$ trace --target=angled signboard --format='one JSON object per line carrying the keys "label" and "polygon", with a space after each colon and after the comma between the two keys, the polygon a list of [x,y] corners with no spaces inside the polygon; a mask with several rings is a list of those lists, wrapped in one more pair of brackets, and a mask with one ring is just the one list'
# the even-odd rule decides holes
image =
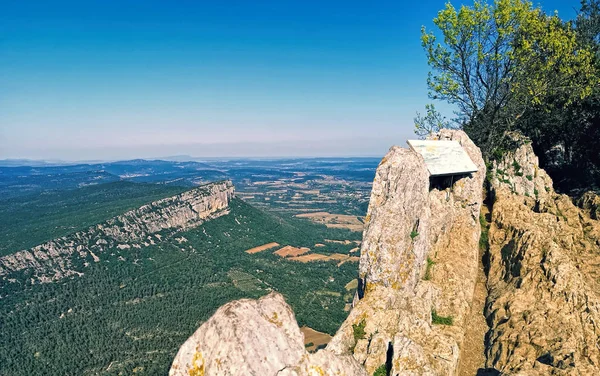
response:
{"label": "angled signboard", "polygon": [[479,170],[462,147],[459,142],[455,141],[416,140],[408,140],[407,142],[411,149],[420,154],[424,159],[429,172],[431,176],[439,176],[460,175],[472,173]]}

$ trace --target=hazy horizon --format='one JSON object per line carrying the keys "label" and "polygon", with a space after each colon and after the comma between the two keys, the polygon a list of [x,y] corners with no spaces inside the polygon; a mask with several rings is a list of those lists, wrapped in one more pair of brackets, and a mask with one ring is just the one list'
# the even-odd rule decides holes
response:
{"label": "hazy horizon", "polygon": [[405,136],[400,136],[395,140],[375,138],[327,140],[287,140],[270,142],[212,143],[197,143],[162,145],[150,145],[118,146],[93,148],[68,148],[35,150],[9,155],[0,155],[0,160],[19,160],[72,162],[91,161],[114,161],[136,159],[150,159],[171,158],[179,156],[191,157],[195,159],[208,158],[224,159],[233,158],[281,159],[286,158],[341,158],[382,157],[394,145],[407,147],[406,140],[415,136],[410,134]]}
{"label": "hazy horizon", "polygon": [[[1,54],[0,63],[0,159],[11,158],[74,160],[140,158],[148,156],[179,154],[219,156],[338,156],[383,155],[392,144],[404,145],[413,135],[413,117],[429,102],[426,85],[428,66],[420,41],[421,25],[431,27],[431,21],[447,0],[428,0],[417,3],[332,1],[326,2],[233,1],[225,3],[194,3],[176,4],[160,1],[137,2],[63,1],[8,2],[0,15]],[[545,0],[545,11],[557,10],[563,18],[573,18],[580,1]],[[452,109],[440,106],[447,114]]]}

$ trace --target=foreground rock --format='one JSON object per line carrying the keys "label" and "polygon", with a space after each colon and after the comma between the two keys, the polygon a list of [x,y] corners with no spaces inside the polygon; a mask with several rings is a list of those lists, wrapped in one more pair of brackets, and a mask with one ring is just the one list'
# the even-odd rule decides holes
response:
{"label": "foreground rock", "polygon": [[33,283],[54,281],[68,276],[81,274],[83,265],[99,261],[101,256],[106,250],[113,249],[122,250],[147,246],[159,241],[162,237],[172,235],[177,232],[198,226],[206,221],[228,213],[229,203],[234,194],[233,184],[229,181],[224,181],[203,185],[175,196],[162,199],[140,207],[79,232],[50,241],[27,250],[20,251],[0,258],[0,288],[7,283],[17,283],[23,275],[27,276],[27,281]]}
{"label": "foreground rock", "polygon": [[169,376],[224,375],[316,375],[367,375],[360,365],[350,356],[336,356],[324,349],[316,354],[310,354],[305,350],[303,336],[297,324],[294,314],[281,295],[276,293],[272,293],[258,300],[243,299],[226,304],[222,307],[190,337],[180,349],[169,372]]}
{"label": "foreground rock", "polygon": [[[600,375],[600,268],[600,224],[590,217],[591,209],[587,213],[574,206],[568,196],[555,194],[550,177],[538,166],[538,161],[528,140],[512,135],[517,148],[507,154],[502,162],[496,164],[491,172],[491,182],[494,200],[490,233],[490,267],[488,279],[489,294],[486,311],[488,322],[491,326],[487,351],[487,366],[507,374],[530,375]],[[589,210],[593,207],[593,196],[587,200]]]}
{"label": "foreground rock", "polygon": [[309,355],[303,349],[303,340],[291,311],[279,295],[273,294],[256,302],[243,300],[226,304],[184,344],[174,362],[169,375],[371,375],[379,368],[392,375],[452,375],[456,373],[464,333],[465,319],[472,299],[478,267],[479,216],[485,168],[480,151],[462,131],[443,131],[435,138],[459,141],[479,168],[476,173],[465,177],[430,182],[429,174],[421,156],[413,151],[397,147],[391,148],[378,167],[369,206],[361,251],[359,288],[352,311],[326,349]]}

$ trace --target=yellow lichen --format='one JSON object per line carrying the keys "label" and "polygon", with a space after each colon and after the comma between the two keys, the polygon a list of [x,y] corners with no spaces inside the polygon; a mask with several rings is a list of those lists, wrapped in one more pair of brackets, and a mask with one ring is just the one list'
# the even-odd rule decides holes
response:
{"label": "yellow lichen", "polygon": [[192,368],[188,371],[188,375],[191,376],[204,376],[205,374],[205,366],[203,357],[201,353],[202,352],[196,352],[194,355],[192,362]]}
{"label": "yellow lichen", "polygon": [[277,312],[273,312],[273,314],[271,318],[268,318],[268,321],[280,328],[284,325],[283,324],[278,318],[278,316]]}
{"label": "yellow lichen", "polygon": [[325,371],[320,367],[319,366],[311,365],[309,369],[309,374],[312,375],[316,375],[323,376],[325,375]]}

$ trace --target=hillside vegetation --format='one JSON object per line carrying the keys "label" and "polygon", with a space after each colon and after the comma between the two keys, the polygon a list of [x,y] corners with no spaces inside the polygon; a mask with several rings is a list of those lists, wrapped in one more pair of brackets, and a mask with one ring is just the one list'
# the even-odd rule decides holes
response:
{"label": "hillside vegetation", "polygon": [[[280,291],[294,308],[299,324],[333,334],[347,315],[344,307],[353,295],[344,286],[356,277],[357,263],[316,262],[304,263],[286,260],[267,251],[251,255],[243,251],[270,242],[301,247],[311,247],[328,239],[358,239],[360,234],[340,229],[331,229],[305,220],[279,217],[258,210],[238,199],[233,199],[229,214],[205,223],[192,230],[178,233],[176,237],[139,250],[114,249],[103,252],[100,262],[91,264],[81,276],[56,282],[23,288],[11,283],[11,293],[3,296],[0,308],[0,374],[23,375],[106,374],[166,374],[173,356],[183,341],[220,306],[233,299],[262,296],[272,290]],[[355,245],[334,244],[336,248],[319,249],[319,253],[337,252],[346,253]]]}
{"label": "hillside vegetation", "polygon": [[188,189],[183,187],[152,184],[139,184],[122,181],[90,186],[72,190],[48,191],[42,193],[0,200],[0,256],[29,248],[49,240],[81,230],[119,214],[161,198],[175,195]]}

